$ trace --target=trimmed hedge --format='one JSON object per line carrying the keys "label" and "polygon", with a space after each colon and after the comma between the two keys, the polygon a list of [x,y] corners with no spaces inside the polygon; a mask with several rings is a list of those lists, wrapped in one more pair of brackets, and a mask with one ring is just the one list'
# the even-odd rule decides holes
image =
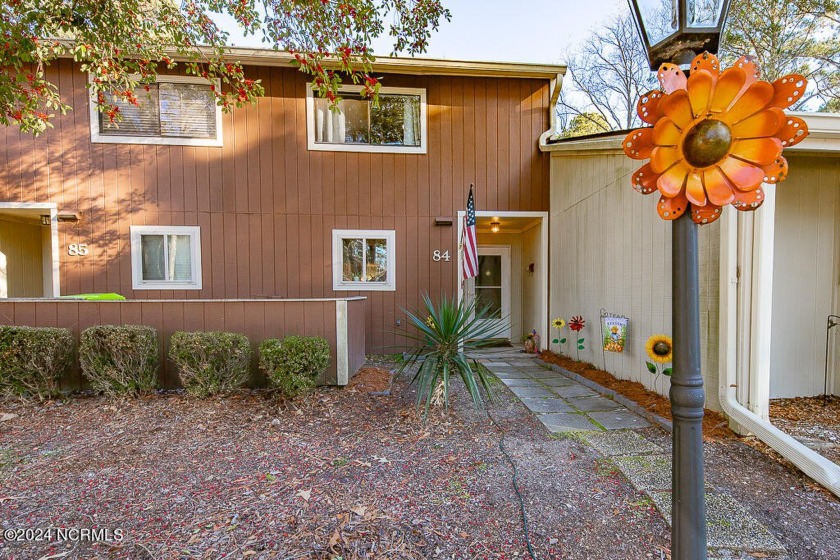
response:
{"label": "trimmed hedge", "polygon": [[94,389],[111,396],[122,394],[139,394],[151,391],[157,385],[158,351],[157,333],[154,328],[140,325],[105,325],[86,328],[80,335],[79,356],[82,371]]}
{"label": "trimmed hedge", "polygon": [[212,331],[208,332],[188,332],[178,331],[171,336],[169,356],[178,368],[180,381],[188,393],[200,397],[206,397],[215,394],[229,392],[240,387],[249,379],[249,367],[252,351],[247,337],[238,333]]}
{"label": "trimmed hedge", "polygon": [[64,328],[13,326],[0,326],[0,393],[6,396],[33,397],[41,401],[59,395],[59,379],[71,365],[73,360],[74,340],[70,330]]}
{"label": "trimmed hedge", "polygon": [[259,367],[273,386],[278,388],[286,397],[293,398],[315,386],[319,375],[325,371],[329,364],[330,350],[328,342],[322,337],[289,336],[281,341],[277,339],[268,339],[262,342],[259,347],[260,357]]}

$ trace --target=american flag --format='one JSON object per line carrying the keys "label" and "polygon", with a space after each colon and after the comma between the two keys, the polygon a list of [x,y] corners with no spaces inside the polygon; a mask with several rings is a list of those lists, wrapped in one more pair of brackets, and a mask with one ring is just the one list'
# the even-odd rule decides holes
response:
{"label": "american flag", "polygon": [[467,204],[466,214],[464,218],[464,225],[462,241],[463,251],[463,275],[464,279],[468,279],[477,276],[478,272],[478,260],[477,247],[476,224],[475,203],[471,184]]}

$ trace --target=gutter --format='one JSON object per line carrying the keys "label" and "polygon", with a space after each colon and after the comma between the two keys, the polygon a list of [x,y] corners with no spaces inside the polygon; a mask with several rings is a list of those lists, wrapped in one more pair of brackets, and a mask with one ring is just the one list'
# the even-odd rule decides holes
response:
{"label": "gutter", "polygon": [[556,107],[562,87],[562,82],[566,69],[564,66],[562,70],[558,72],[550,79],[550,90],[551,92],[550,101],[548,105],[550,128],[540,135],[538,143],[541,151],[545,151],[543,148],[547,143],[549,139],[556,131],[557,120]]}
{"label": "gutter", "polygon": [[840,466],[820,455],[745,407],[738,402],[736,396],[737,385],[736,374],[737,353],[737,217],[734,212],[725,212],[721,219],[720,321],[721,319],[719,356],[721,365],[718,394],[721,407],[730,419],[753,434],[760,440],[771,447],[809,476],[840,498]]}

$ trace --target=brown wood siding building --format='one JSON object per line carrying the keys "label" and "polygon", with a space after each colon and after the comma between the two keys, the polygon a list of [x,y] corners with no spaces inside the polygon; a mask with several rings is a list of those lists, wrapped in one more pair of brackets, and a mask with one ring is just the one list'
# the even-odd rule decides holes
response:
{"label": "brown wood siding building", "polygon": [[[305,76],[291,68],[246,66],[246,72],[263,82],[266,94],[254,105],[223,116],[223,148],[91,143],[86,76],[68,60],[60,60],[46,71],[74,111],[55,119],[55,128],[34,139],[12,127],[0,129],[0,202],[55,202],[59,213],[79,213],[80,222],[59,224],[60,293],[118,292],[130,299],[185,299],[367,297],[366,339],[368,352],[385,352],[400,339],[389,334],[404,307],[416,307],[421,292],[453,294],[457,285],[457,211],[464,209],[469,183],[475,183],[478,210],[549,211],[549,157],[538,150],[538,138],[549,126],[550,83],[547,79],[497,78],[385,74],[384,86],[426,88],[428,109],[428,153],[423,155],[308,151],[307,146]],[[200,225],[203,288],[199,290],[133,291],[129,231],[131,225]],[[332,288],[332,229],[396,229],[396,291],[335,292]],[[88,243],[89,255],[68,256],[69,244]],[[448,251],[455,257],[449,262],[433,262],[433,250]],[[435,216],[450,216],[456,224],[450,227],[435,227]]]}

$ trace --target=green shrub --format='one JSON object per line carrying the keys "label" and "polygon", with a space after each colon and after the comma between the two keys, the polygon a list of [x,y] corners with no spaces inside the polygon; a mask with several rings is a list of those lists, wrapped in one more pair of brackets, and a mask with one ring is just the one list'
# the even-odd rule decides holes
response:
{"label": "green shrub", "polygon": [[495,344],[494,338],[509,327],[509,317],[503,317],[501,321],[489,321],[490,307],[477,308],[475,301],[470,302],[465,298],[458,302],[443,295],[436,305],[427,294],[423,294],[423,309],[416,312],[406,311],[409,324],[415,328],[398,334],[415,341],[416,345],[400,368],[399,373],[414,370],[412,382],[418,384],[417,407],[423,406],[423,416],[427,419],[430,405],[441,404],[448,410],[449,400],[449,382],[454,377],[460,377],[476,408],[482,406],[481,388],[490,399],[492,395],[485,369],[470,352]]}
{"label": "green shrub", "polygon": [[39,328],[19,326],[0,326],[0,391],[6,396],[27,396],[43,400],[59,394],[59,379],[71,365],[73,359],[74,341],[70,329],[45,327]]}
{"label": "green shrub", "polygon": [[252,353],[248,338],[242,334],[225,332],[177,332],[172,335],[170,346],[169,356],[178,368],[180,381],[189,393],[201,397],[231,391],[243,385],[249,377],[249,366]]}
{"label": "green shrub", "polygon": [[324,372],[329,365],[330,351],[328,342],[322,337],[289,336],[281,341],[276,339],[269,339],[262,342],[259,347],[260,357],[260,368],[272,385],[280,389],[286,397],[292,398],[314,387],[320,374]]}
{"label": "green shrub", "polygon": [[106,325],[90,327],[80,334],[79,355],[82,371],[94,389],[111,396],[121,394],[138,394],[150,391],[155,387],[157,380],[158,354],[157,331],[152,327],[137,325]]}

